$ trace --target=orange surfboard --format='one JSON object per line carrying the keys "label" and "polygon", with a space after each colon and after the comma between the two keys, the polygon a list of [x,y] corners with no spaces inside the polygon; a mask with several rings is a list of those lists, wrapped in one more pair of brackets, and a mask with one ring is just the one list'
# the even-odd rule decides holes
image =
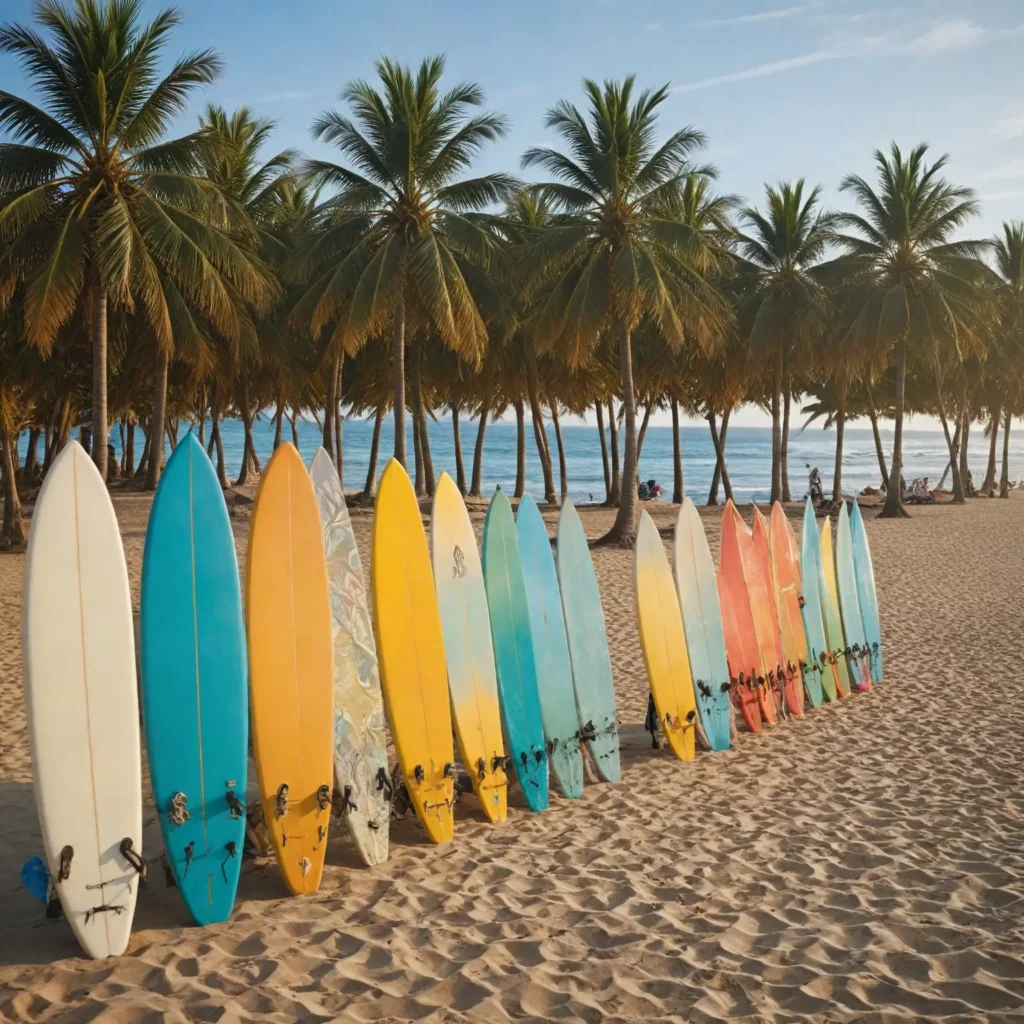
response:
{"label": "orange surfboard", "polygon": [[727,652],[734,700],[752,732],[761,732],[762,716],[769,722],[776,721],[774,702],[768,689],[742,565],[740,541],[746,529],[733,504],[728,501],[722,523],[720,563],[718,571],[718,582]]}

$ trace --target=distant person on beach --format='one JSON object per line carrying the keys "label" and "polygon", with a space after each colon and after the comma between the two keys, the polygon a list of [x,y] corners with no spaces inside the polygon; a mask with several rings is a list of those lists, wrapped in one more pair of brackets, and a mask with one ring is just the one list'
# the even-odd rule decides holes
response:
{"label": "distant person on beach", "polygon": [[642,501],[654,500],[664,493],[664,490],[658,482],[653,478],[645,482],[638,483],[638,498]]}
{"label": "distant person on beach", "polygon": [[809,475],[809,495],[813,505],[817,505],[823,502],[824,498],[822,479],[818,468],[814,466]]}

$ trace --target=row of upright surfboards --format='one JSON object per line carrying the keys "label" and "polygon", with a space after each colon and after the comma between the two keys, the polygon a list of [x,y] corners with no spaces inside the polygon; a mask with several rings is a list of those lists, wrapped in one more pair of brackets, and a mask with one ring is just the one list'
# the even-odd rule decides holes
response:
{"label": "row of upright surfboards", "polygon": [[716,571],[697,511],[687,498],[679,512],[674,535],[674,577],[659,531],[646,511],[641,514],[634,561],[638,622],[658,728],[680,760],[693,758],[698,735],[709,750],[728,749],[736,729],[735,708],[750,732],[759,733],[765,723],[775,724],[780,717],[804,715],[807,703],[813,708],[869,688],[882,679],[881,632],[872,561],[859,505],[854,501],[852,515],[841,505],[834,546],[830,520],[825,518],[819,532],[810,498],[806,502],[799,550],[782,505],[775,503],[769,520],[755,507],[753,527],[749,530],[731,501],[726,504],[722,526],[720,563]]}
{"label": "row of upright surfboards", "polygon": [[[369,866],[386,859],[393,786],[401,785],[433,842],[452,838],[457,756],[489,820],[505,818],[509,782],[516,780],[531,811],[547,807],[549,777],[568,798],[583,793],[585,755],[605,782],[619,780],[619,744],[604,616],[585,533],[571,502],[560,511],[554,555],[540,511],[528,496],[515,513],[499,488],[488,509],[480,551],[461,495],[446,474],[439,479],[428,544],[415,494],[403,467],[393,460],[382,475],[374,518],[369,595],[340,483],[330,458],[319,450],[308,472],[293,446],[282,445],[267,465],[252,510],[243,598],[229,517],[212,465],[191,434],[175,448],[153,503],[144,550],[140,618],[140,683],[148,765],[169,869],[193,918],[201,925],[228,919],[235,900],[245,833],[250,738],[263,812],[282,876],[293,894],[314,891],[320,884],[332,814],[343,817],[360,856]],[[130,591],[118,524],[106,488],[84,450],[72,442],[55,461],[37,501],[26,566],[23,643],[29,732],[45,860],[66,917],[86,953],[98,957],[122,953],[128,943],[140,875],[148,869],[142,854],[142,783],[135,647]],[[657,531],[645,513],[636,542],[636,580],[640,630],[661,731],[679,756],[692,758],[697,727],[713,750],[730,745],[731,699],[755,732],[800,679],[811,701],[867,684],[881,646],[846,607],[865,573],[853,567],[854,548],[870,559],[856,507],[852,527],[840,517],[834,577],[830,550],[816,565],[822,589],[809,589],[806,519],[802,615],[815,600],[826,642],[807,624],[805,648],[786,642],[801,590],[774,534],[763,551],[731,505],[727,507],[718,580],[696,508],[686,502],[675,531],[675,582]],[[392,774],[386,760],[385,707],[399,764]],[[815,688],[829,671],[837,685]]]}

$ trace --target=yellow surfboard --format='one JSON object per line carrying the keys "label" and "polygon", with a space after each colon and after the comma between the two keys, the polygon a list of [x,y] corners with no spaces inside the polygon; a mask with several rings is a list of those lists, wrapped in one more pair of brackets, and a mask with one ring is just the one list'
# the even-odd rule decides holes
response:
{"label": "yellow surfboard", "polygon": [[282,875],[293,895],[316,891],[320,884],[326,851],[333,778],[333,647],[331,610],[320,514],[310,477],[296,449],[287,443],[280,446],[267,465],[256,495],[251,521],[247,557],[246,602],[253,749],[263,809]]}
{"label": "yellow surfboard", "polygon": [[640,636],[652,694],[661,730],[679,760],[692,760],[695,754],[696,703],[683,622],[673,575],[660,535],[649,514],[645,510],[641,516],[636,538],[634,563],[635,591]]}
{"label": "yellow surfboard", "polygon": [[426,539],[413,487],[402,465],[392,458],[381,477],[373,526],[371,561],[371,587],[383,692],[399,762],[412,803],[431,839],[438,844],[452,839],[454,766],[452,728],[442,627]]}
{"label": "yellow surfboard", "polygon": [[852,686],[848,662],[843,652],[847,649],[841,621],[832,541],[831,522],[827,516],[822,523],[820,536],[821,544],[821,565],[823,576],[824,589],[823,593],[824,613],[827,641],[835,658],[839,677],[837,689],[840,698],[850,694]]}

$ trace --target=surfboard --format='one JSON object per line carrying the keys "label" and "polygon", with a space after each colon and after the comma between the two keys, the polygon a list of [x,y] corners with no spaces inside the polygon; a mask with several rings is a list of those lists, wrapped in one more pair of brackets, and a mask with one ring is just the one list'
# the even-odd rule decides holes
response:
{"label": "surfboard", "polygon": [[65,917],[86,954],[95,958],[119,955],[127,948],[135,908],[142,846],[141,768],[134,637],[130,588],[118,525],[105,484],[90,458],[76,442],[70,441],[52,464],[36,501],[26,559],[23,610],[23,649],[26,710],[36,801],[47,869],[55,885]]}
{"label": "surfboard", "polygon": [[549,765],[542,724],[536,665],[526,587],[514,518],[510,503],[499,486],[489,505],[484,525],[482,565],[495,659],[502,720],[508,743],[513,770],[527,804],[532,811],[538,812],[547,809],[549,796]]}
{"label": "surfboard", "polygon": [[762,706],[767,688],[740,555],[740,535],[745,529],[732,503],[728,501],[722,518],[718,586],[733,698],[750,730],[756,734],[762,730]]}
{"label": "surfboard", "polygon": [[399,763],[412,804],[433,843],[447,842],[453,837],[454,758],[451,715],[442,627],[426,538],[415,493],[403,465],[392,458],[381,476],[373,525],[371,557],[371,589],[383,694]]}
{"label": "surfboard", "polygon": [[264,814],[282,876],[291,894],[316,892],[322,877],[331,811],[334,727],[332,618],[321,521],[312,482],[296,448],[284,442],[267,463],[256,494],[249,533],[246,581],[246,605],[253,751]]}
{"label": "surfboard", "polygon": [[698,715],[683,623],[672,572],[660,535],[649,514],[644,509],[641,513],[634,550],[634,586],[639,632],[652,695],[657,712],[660,730],[678,759],[685,761],[694,759],[696,723]]}
{"label": "surfboard", "polygon": [[835,543],[835,556],[836,576],[844,633],[850,649],[851,664],[859,676],[860,690],[870,689],[870,648],[860,610],[860,601],[857,584],[849,516],[845,502],[842,502],[838,516]]}
{"label": "surfboard", "polygon": [[504,820],[507,814],[507,783],[496,674],[487,600],[476,539],[461,493],[446,472],[437,481],[431,517],[432,566],[443,633],[452,718],[462,760],[485,815],[492,822]]}
{"label": "surfboard", "polygon": [[779,678],[782,667],[781,643],[772,614],[774,601],[769,582],[765,577],[760,558],[755,548],[751,531],[747,527],[730,499],[725,508],[723,531],[727,529],[733,534],[742,587],[746,594],[753,628],[752,635],[757,648],[758,696],[762,717],[770,724],[777,723],[779,714],[776,701],[776,693],[782,693]]}
{"label": "surfboard", "polygon": [[823,697],[819,665],[810,658],[802,610],[805,602],[799,561],[792,529],[781,503],[777,502],[772,507],[769,525],[772,568],[777,589],[779,614],[784,647],[801,708],[797,713],[803,713],[805,695],[813,709],[822,705]]}
{"label": "surfboard", "polygon": [[820,555],[820,545],[813,502],[807,497],[802,525],[800,561],[804,603],[802,609],[808,646],[808,660],[814,669],[825,700],[832,702],[837,700],[838,667],[827,640],[825,630],[825,617],[819,567]]}
{"label": "surfboard", "polygon": [[605,622],[598,585],[585,533],[577,512],[571,500],[566,500],[558,517],[556,561],[571,661],[578,717],[581,724],[581,733],[599,775],[607,782],[619,782],[621,777],[618,730],[614,689]]}
{"label": "surfboard", "polygon": [[536,666],[541,716],[552,773],[563,795],[569,798],[580,798],[584,788],[583,761],[580,745],[580,726],[576,706],[571,665],[556,567],[546,526],[539,510],[531,496],[523,495],[516,512],[516,526],[527,596]]}
{"label": "surfboard", "polygon": [[839,606],[833,550],[831,524],[827,516],[822,523],[820,534],[819,585],[822,598],[827,640],[837,673],[837,693],[839,697],[847,696],[852,692],[853,680],[849,658],[849,648],[846,643]]}
{"label": "surfboard", "polygon": [[699,713],[711,748],[717,751],[728,749],[731,741],[730,678],[714,564],[700,517],[692,501],[686,497],[679,511],[674,532],[674,553],[675,579]]}
{"label": "surfboard", "polygon": [[169,865],[183,901],[197,924],[205,925],[230,919],[237,889],[244,842],[248,760],[248,672],[242,602],[234,538],[225,501],[212,464],[195,436],[189,432],[177,445],[164,470],[150,512],[142,571],[140,624],[142,693],[147,753],[154,799]]}
{"label": "surfboard", "polygon": [[[778,590],[771,561],[768,521],[755,505],[750,535],[754,553],[753,575],[747,577],[756,627],[765,655],[765,661],[777,711],[780,717],[802,713],[802,689],[795,664],[789,659],[784,643],[779,614]],[[765,605],[770,626],[759,621],[760,598],[755,602],[754,594],[762,592],[768,596]],[[800,703],[796,704],[795,693],[800,693]]]}
{"label": "surfboard", "polygon": [[859,504],[854,497],[850,522],[855,572],[862,621],[869,650],[870,674],[873,683],[882,682],[882,661],[881,630],[873,566],[868,539]]}
{"label": "surfboard", "polygon": [[388,856],[390,812],[390,780],[386,752],[385,721],[378,660],[361,561],[341,483],[330,455],[320,446],[312,459],[310,474],[321,520],[331,608],[333,649],[333,751],[335,784],[342,801],[341,812],[361,859],[370,866],[384,862]]}

